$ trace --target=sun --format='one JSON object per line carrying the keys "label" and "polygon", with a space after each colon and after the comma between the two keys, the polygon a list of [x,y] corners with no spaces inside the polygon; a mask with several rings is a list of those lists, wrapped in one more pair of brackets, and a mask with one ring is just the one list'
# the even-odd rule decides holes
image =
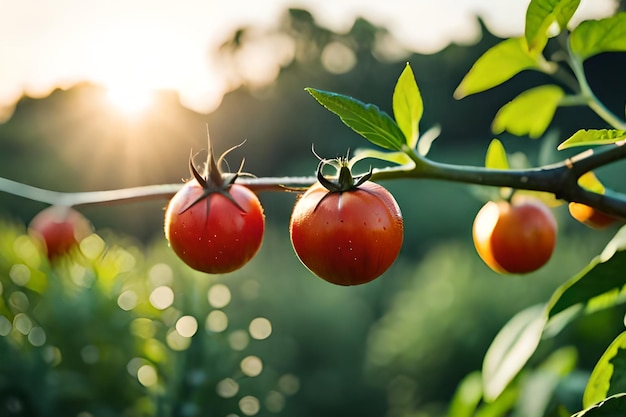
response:
{"label": "sun", "polygon": [[131,86],[108,86],[106,89],[106,99],[113,107],[126,116],[137,116],[147,111],[154,102],[154,92],[148,89],[134,88]]}

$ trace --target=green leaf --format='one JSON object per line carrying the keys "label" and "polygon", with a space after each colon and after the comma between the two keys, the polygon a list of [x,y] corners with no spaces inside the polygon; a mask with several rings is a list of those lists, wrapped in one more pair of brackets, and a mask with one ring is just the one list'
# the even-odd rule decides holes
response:
{"label": "green leaf", "polygon": [[626,51],[626,12],[622,12],[611,17],[599,20],[590,20],[580,23],[571,33],[569,39],[571,51],[582,60],[603,52],[621,52]]}
{"label": "green leaf", "polygon": [[369,140],[373,144],[391,150],[401,150],[405,140],[403,132],[389,115],[381,110],[376,106],[372,104],[366,104],[354,98],[339,94],[310,88],[304,89],[311,94],[319,103],[330,111],[338,115],[345,124],[357,133]]}
{"label": "green leaf", "polygon": [[511,381],[515,377],[535,351],[540,341],[542,332],[547,320],[544,309],[544,305],[535,305],[519,312],[500,330],[490,346],[485,356],[483,364],[483,375],[484,395],[487,400],[494,400],[501,394]]}
{"label": "green leaf", "polygon": [[420,155],[425,156],[428,154],[433,143],[439,136],[441,132],[441,125],[435,125],[430,128],[420,136],[417,146],[417,151]]}
{"label": "green leaf", "polygon": [[583,397],[583,407],[587,408],[601,401],[610,395],[622,392],[626,392],[626,332],[623,332],[613,341],[597,363],[592,372]]}
{"label": "green leaf", "polygon": [[542,51],[546,45],[550,28],[555,21],[558,24],[561,31],[565,29],[569,21],[580,4],[580,0],[532,0],[527,8],[525,24],[525,37],[530,50],[535,51]]}
{"label": "green leaf", "polygon": [[626,413],[626,393],[620,393],[607,398],[603,401],[595,405],[577,413],[571,416],[574,417],[623,417]]}
{"label": "green leaf", "polygon": [[485,167],[493,169],[501,169],[505,170],[509,169],[509,165],[507,155],[504,147],[501,141],[497,139],[493,139],[490,144],[487,151],[485,162]]}
{"label": "green leaf", "polygon": [[564,95],[563,89],[555,85],[546,85],[530,89],[522,93],[501,108],[496,115],[491,129],[497,134],[507,131],[518,136],[528,135],[532,138],[538,138],[543,134],[550,124],[561,99]]}
{"label": "green leaf", "polygon": [[393,109],[395,120],[401,130],[406,138],[406,142],[411,149],[415,148],[419,134],[419,125],[423,112],[423,104],[420,92],[415,80],[412,70],[408,62],[399,78],[394,90],[393,99]]}
{"label": "green leaf", "polygon": [[482,404],[474,415],[474,417],[503,417],[510,416],[518,400],[519,394],[519,386],[514,385],[507,388],[495,401]]}
{"label": "green leaf", "polygon": [[548,304],[548,317],[551,318],[571,307],[578,305],[582,305],[590,312],[610,307],[622,302],[626,301],[622,289],[626,283],[626,277],[624,273],[626,269],[626,226],[621,228],[615,236],[607,245],[603,252],[592,260],[590,264],[579,273],[555,291]]}
{"label": "green leaf", "polygon": [[469,95],[484,91],[503,83],[522,71],[528,69],[540,69],[541,65],[538,56],[530,53],[524,38],[510,38],[499,43],[488,50],[477,60],[458,86],[454,93],[454,97],[459,99]]}
{"label": "green leaf", "polygon": [[578,184],[585,189],[593,192],[599,194],[605,194],[605,188],[604,186],[593,172],[594,171],[589,171],[582,175],[578,180]]}
{"label": "green leaf", "polygon": [[469,374],[461,381],[456,390],[449,407],[448,417],[470,417],[474,416],[476,410],[482,398],[482,378],[480,372],[476,371]]}
{"label": "green leaf", "polygon": [[608,129],[582,129],[560,144],[557,149],[561,150],[579,146],[587,146],[611,144],[626,139],[626,130]]}

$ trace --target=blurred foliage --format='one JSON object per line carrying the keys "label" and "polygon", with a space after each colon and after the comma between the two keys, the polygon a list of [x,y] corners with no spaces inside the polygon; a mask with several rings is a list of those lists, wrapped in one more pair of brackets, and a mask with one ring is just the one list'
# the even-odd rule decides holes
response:
{"label": "blurred foliage", "polygon": [[[261,253],[243,269],[227,276],[210,277],[190,270],[171,253],[161,235],[163,201],[80,209],[95,223],[99,234],[88,238],[74,255],[53,266],[33,246],[23,226],[42,205],[0,194],[0,215],[10,219],[0,224],[0,415],[150,416],[253,415],[258,401],[258,415],[415,417],[444,415],[459,380],[477,369],[494,334],[516,311],[543,300],[601,249],[610,232],[591,233],[569,219],[563,207],[556,209],[561,229],[557,251],[547,268],[524,278],[495,276],[471,249],[470,222],[482,203],[476,189],[459,184],[398,181],[385,184],[395,195],[405,215],[406,239],[400,259],[381,279],[359,288],[338,288],[313,277],[296,259],[287,239],[287,223],[294,196],[286,193],[261,196],[268,220],[268,231]],[[340,92],[391,109],[391,89],[407,60],[413,66],[426,107],[421,130],[440,123],[443,134],[432,146],[432,159],[481,165],[491,137],[490,125],[501,104],[538,81],[538,74],[522,74],[497,90],[455,102],[451,95],[474,59],[499,40],[485,31],[479,43],[471,46],[451,45],[436,55],[419,55],[402,49],[386,30],[359,19],[347,33],[333,33],[318,25],[306,10],[290,10],[279,27],[262,33],[254,28],[241,28],[219,52],[224,65],[243,86],[225,97],[220,108],[208,116],[183,109],[174,93],[161,92],[155,110],[140,119],[130,120],[105,106],[101,87],[81,84],[43,99],[23,98],[10,121],[0,125],[0,176],[55,190],[80,191],[179,181],[187,175],[188,152],[206,147],[205,123],[218,152],[247,139],[229,158],[233,167],[246,155],[246,170],[260,176],[311,175],[318,162],[309,150],[312,143],[321,155],[332,157],[365,144],[303,92],[305,86]],[[589,315],[551,343],[561,346],[577,343],[579,371],[571,371],[574,392],[603,349],[624,324],[616,311]],[[280,38],[293,42],[294,54],[284,62],[274,83],[257,86],[236,63],[247,43]],[[609,107],[623,111],[618,92],[623,85],[624,54],[593,57],[587,64],[594,90]],[[554,132],[567,136],[580,126],[602,127],[601,121],[589,111],[566,109],[557,111]],[[503,136],[507,151],[527,150],[532,161],[551,162],[558,156],[543,149],[528,149],[526,140]],[[259,316],[272,324],[270,338],[256,341],[250,326]],[[524,392],[523,376],[507,398],[514,403]],[[608,170],[608,182],[621,180],[623,174]],[[541,349],[534,367],[550,360]],[[331,60],[333,52],[354,61]],[[131,238],[107,230],[124,230]]]}
{"label": "blurred foliage", "polygon": [[[315,416],[370,415],[409,416],[418,411],[440,416],[460,379],[466,374],[480,368],[481,359],[493,335],[516,310],[542,300],[567,276],[583,265],[603,243],[594,235],[564,239],[551,263],[539,273],[523,278],[501,278],[482,264],[467,240],[444,242],[432,247],[420,262],[401,260],[382,278],[366,286],[350,288],[332,286],[310,274],[296,259],[283,232],[269,230],[260,254],[243,269],[227,276],[214,277],[192,271],[178,260],[162,239],[146,247],[131,239],[108,233],[88,237],[74,254],[51,266],[20,225],[3,221],[0,234],[0,415],[161,416],[229,415],[284,415]],[[555,343],[567,343],[582,337],[595,347],[581,362],[592,365],[597,346],[611,338],[622,319],[606,315],[593,323],[582,323]],[[583,332],[591,325],[593,338]]]}

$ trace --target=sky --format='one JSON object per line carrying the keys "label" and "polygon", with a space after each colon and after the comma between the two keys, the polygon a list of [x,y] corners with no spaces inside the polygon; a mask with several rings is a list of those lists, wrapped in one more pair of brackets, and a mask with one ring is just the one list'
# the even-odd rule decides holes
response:
{"label": "sky", "polygon": [[[108,89],[111,102],[127,107],[128,111],[146,104],[152,91],[170,89],[179,92],[182,104],[197,112],[209,112],[218,106],[224,94],[235,87],[216,63],[210,60],[210,52],[231,37],[234,30],[244,25],[272,28],[288,7],[304,8],[310,11],[320,25],[339,32],[349,30],[356,17],[363,17],[375,24],[385,26],[408,50],[426,53],[436,52],[451,42],[467,43],[477,39],[479,29],[475,16],[480,15],[495,34],[503,37],[521,35],[523,31],[525,10],[530,0],[227,0],[110,0],[104,1],[64,0],[0,0],[0,121],[9,114],[16,101],[24,94],[33,97],[45,97],[56,87],[67,88],[81,81],[98,83]],[[259,45],[250,54],[261,83],[271,80],[276,74],[284,57],[274,53],[273,45]],[[583,0],[576,19],[605,17],[613,11],[613,0]]]}

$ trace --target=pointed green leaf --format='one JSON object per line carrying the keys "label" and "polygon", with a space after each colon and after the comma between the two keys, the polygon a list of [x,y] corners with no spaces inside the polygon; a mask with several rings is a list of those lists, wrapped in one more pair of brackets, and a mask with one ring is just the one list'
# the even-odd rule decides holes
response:
{"label": "pointed green leaf", "polygon": [[519,312],[502,328],[493,341],[484,357],[483,368],[484,399],[492,400],[498,397],[523,367],[537,348],[547,319],[545,314],[544,305],[535,305]]}
{"label": "pointed green leaf", "polygon": [[561,150],[579,146],[589,146],[610,144],[618,142],[626,139],[626,130],[608,129],[582,129],[560,144],[557,149]]}
{"label": "pointed green leaf", "polygon": [[469,95],[484,91],[503,83],[522,71],[528,69],[540,69],[541,65],[538,56],[530,53],[524,38],[510,38],[499,43],[488,50],[477,60],[458,86],[454,93],[454,97],[459,99]]}
{"label": "pointed green leaf", "polygon": [[420,92],[410,66],[408,62],[399,78],[394,90],[393,99],[393,111],[396,122],[404,134],[406,142],[411,149],[415,148],[419,134],[419,125],[423,112],[423,104]]}
{"label": "pointed green leaf", "polygon": [[368,148],[366,149],[357,149],[354,153],[353,159],[351,157],[350,163],[351,165],[363,159],[369,158],[373,158],[390,162],[400,165],[405,165],[413,163],[410,157],[404,152],[399,151],[393,152],[386,152]]}
{"label": "pointed green leaf", "polygon": [[538,138],[543,134],[550,124],[561,99],[564,95],[563,91],[560,87],[553,85],[545,85],[530,89],[522,93],[501,108],[496,115],[492,127],[493,132],[497,134],[507,131],[518,136],[528,135],[532,138]]}
{"label": "pointed green leaf", "polygon": [[610,395],[622,392],[626,392],[626,332],[623,332],[613,341],[597,363],[592,372],[583,396],[583,407],[587,408],[601,401]]}
{"label": "pointed green leaf", "polygon": [[391,150],[401,150],[405,141],[403,133],[391,117],[376,106],[372,104],[366,104],[354,98],[339,94],[311,88],[304,89],[311,94],[319,103],[330,111],[338,115],[345,124],[357,133],[364,137],[375,145]]}
{"label": "pointed green leaf", "polygon": [[607,398],[603,401],[571,416],[573,417],[623,417],[626,413],[626,393],[620,393]]}
{"label": "pointed green leaf", "polygon": [[590,264],[579,273],[555,291],[548,304],[548,317],[551,318],[569,308],[578,305],[584,306],[588,312],[604,309],[626,301],[625,293],[622,289],[626,283],[626,277],[624,273],[626,269],[626,226],[621,228],[615,236],[607,245],[602,254],[593,259]]}
{"label": "pointed green leaf", "polygon": [[485,162],[485,167],[493,169],[501,169],[505,170],[509,169],[509,165],[507,155],[504,147],[501,141],[497,139],[493,139],[490,144],[487,151]]}
{"label": "pointed green leaf", "polygon": [[622,52],[626,51],[626,12],[622,12],[611,17],[599,20],[594,20],[584,21],[573,30],[569,38],[571,51],[582,60],[603,52]]}
{"label": "pointed green leaf", "polygon": [[565,29],[569,21],[578,7],[581,0],[532,0],[527,8],[525,24],[525,37],[530,50],[542,51],[547,43],[549,29],[555,21],[558,24],[561,31]]}

